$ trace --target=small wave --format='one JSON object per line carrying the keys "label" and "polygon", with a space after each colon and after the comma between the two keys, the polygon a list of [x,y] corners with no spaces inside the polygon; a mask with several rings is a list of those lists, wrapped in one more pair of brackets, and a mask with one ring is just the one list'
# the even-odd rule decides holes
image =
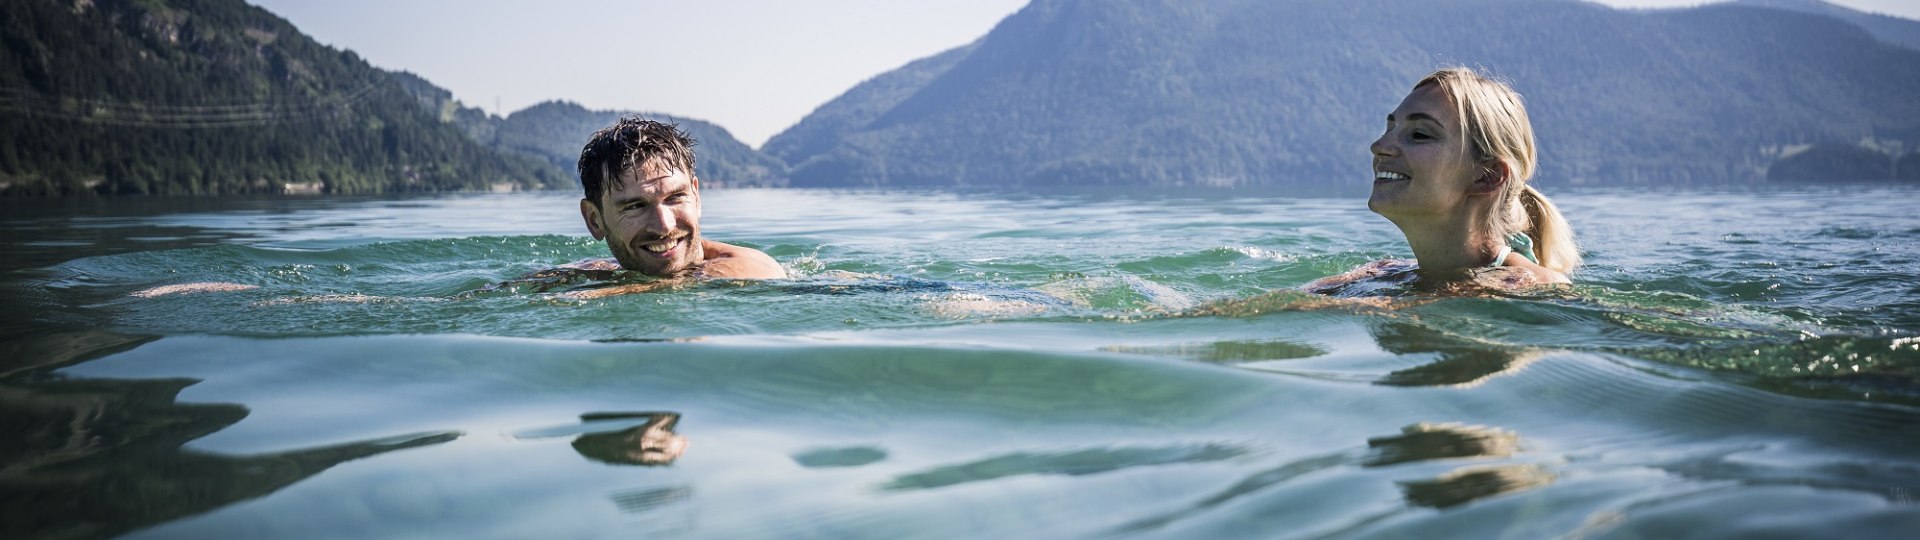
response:
{"label": "small wave", "polygon": [[1122,274],[1111,276],[1076,276],[1038,286],[1035,290],[1070,301],[1077,305],[1099,310],[1113,310],[1135,312],[1173,313],[1192,308],[1196,303],[1191,297],[1169,286],[1131,275]]}
{"label": "small wave", "polygon": [[1880,237],[1880,232],[1874,230],[1861,228],[1845,227],[1832,227],[1819,230],[1815,235],[1821,237],[1834,238],[1852,240],[1866,240]]}
{"label": "small wave", "polygon": [[1246,246],[1240,247],[1228,246],[1223,248],[1240,254],[1248,258],[1276,262],[1293,262],[1298,260],[1298,256],[1291,254],[1255,247]]}
{"label": "small wave", "polygon": [[254,302],[250,305],[259,307],[287,305],[308,303],[363,304],[413,302],[442,302],[450,300],[445,298],[423,297],[388,297],[349,293],[347,294],[328,294],[295,296]]}
{"label": "small wave", "polygon": [[225,292],[255,289],[260,288],[256,285],[251,285],[235,283],[187,283],[155,287],[130,293],[129,296],[140,298],[152,298],[169,295],[214,292]]}
{"label": "small wave", "polygon": [[1222,461],[1246,454],[1247,450],[1237,446],[1221,444],[1206,444],[1189,446],[1100,448],[1069,452],[1045,453],[1014,453],[969,463],[940,467],[925,471],[898,476],[881,487],[882,491],[908,491],[934,489],[961,484],[1025,475],[1057,475],[1078,476],[1105,473],[1128,468]]}

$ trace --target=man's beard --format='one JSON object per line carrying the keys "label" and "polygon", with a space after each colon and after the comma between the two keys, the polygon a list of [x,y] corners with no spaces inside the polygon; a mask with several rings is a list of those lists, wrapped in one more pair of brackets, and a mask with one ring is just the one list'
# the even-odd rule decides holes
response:
{"label": "man's beard", "polygon": [[653,237],[624,244],[619,244],[609,240],[608,245],[615,258],[624,269],[659,278],[672,278],[686,275],[697,269],[704,258],[701,236],[695,230],[683,238],[684,245],[674,247],[680,252],[671,259],[664,261],[648,252],[640,246],[658,241],[659,237]]}

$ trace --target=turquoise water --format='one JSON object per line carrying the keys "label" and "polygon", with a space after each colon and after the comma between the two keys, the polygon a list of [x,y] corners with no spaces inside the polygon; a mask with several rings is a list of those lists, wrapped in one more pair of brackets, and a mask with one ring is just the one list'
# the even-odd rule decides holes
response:
{"label": "turquoise water", "polygon": [[[1920,528],[1920,229],[1915,188],[1858,186],[1747,191],[1584,191],[1559,195],[1589,258],[1573,291],[1476,298],[1399,298],[1383,304],[1339,303],[1286,290],[1381,257],[1406,256],[1397,232],[1356,197],[1310,198],[1247,194],[927,193],[738,190],[707,193],[705,234],[766,251],[787,265],[796,279],[761,283],[718,282],[590,301],[562,294],[600,283],[514,283],[512,279],[605,252],[581,227],[572,194],[526,194],[407,199],[132,201],[6,207],[0,286],[0,423],[11,438],[0,450],[0,537],[275,537],[1304,537],[1898,537]],[[664,466],[631,465],[588,450],[582,440],[635,432],[640,412],[674,411],[687,450]],[[137,297],[135,291],[195,281],[257,285],[251,290]]]}

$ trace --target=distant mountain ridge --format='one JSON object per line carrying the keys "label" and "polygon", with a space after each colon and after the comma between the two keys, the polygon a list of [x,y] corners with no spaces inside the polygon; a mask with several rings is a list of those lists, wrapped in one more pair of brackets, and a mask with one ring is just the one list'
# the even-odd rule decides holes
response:
{"label": "distant mountain ridge", "polygon": [[1542,181],[1592,184],[1711,183],[1878,174],[1920,179],[1920,22],[1853,10],[1814,0],[1745,0],[1680,10],[1618,10],[1575,0],[1036,0],[975,41],[863,81],[755,150],[712,123],[653,113],[595,111],[563,101],[543,103],[501,118],[461,104],[448,92],[411,73],[380,71],[350,52],[320,45],[277,16],[237,0],[22,0],[0,12],[0,195],[120,194],[359,193],[508,189],[577,189],[573,164],[586,135],[627,113],[678,123],[699,140],[699,175],[712,185],[777,186],[1364,185],[1367,143],[1413,79],[1437,66],[1466,64],[1509,78],[1528,99],[1542,145]]}
{"label": "distant mountain ridge", "polygon": [[786,185],[786,168],[783,162],[760,152],[734,138],[725,128],[705,121],[651,112],[590,110],[571,102],[549,101],[512,113],[501,122],[493,143],[496,148],[537,156],[567,171],[570,178],[577,178],[577,163],[583,146],[594,132],[610,125],[623,116],[636,116],[677,125],[695,140],[696,174],[708,187],[777,187]]}
{"label": "distant mountain ridge", "polygon": [[555,174],[577,181],[577,159],[588,138],[596,131],[613,123],[622,116],[635,116],[675,124],[696,140],[696,175],[707,185],[713,187],[778,187],[786,184],[786,167],[784,163],[741,142],[724,128],[706,121],[652,112],[620,111],[595,111],[567,101],[548,101],[514,112],[503,118],[464,105],[453,98],[451,92],[411,73],[401,72],[395,74],[423,106],[443,122],[455,125],[477,141],[499,151],[536,158],[549,165]]}
{"label": "distant mountain ridge", "polygon": [[1144,185],[1304,185],[1346,182],[1365,184],[1368,145],[1391,109],[1419,76],[1441,65],[1473,65],[1507,78],[1527,97],[1542,149],[1541,178],[1548,183],[1714,183],[1756,181],[1789,146],[1874,139],[1920,143],[1920,51],[1886,45],[1881,37],[1839,19],[1774,7],[1715,5],[1683,10],[1625,11],[1572,0],[1298,0],[1035,0],[974,43],[872,78],[767,142],[767,152],[788,161],[795,186]]}
{"label": "distant mountain ridge", "polygon": [[[460,104],[451,93],[414,74],[376,69],[350,51],[320,45],[283,19],[239,0],[16,0],[0,10],[0,196],[54,196],[82,194],[212,195],[248,193],[337,194],[579,188],[574,163],[588,135],[624,113],[592,111],[567,103],[545,103],[502,118]],[[785,164],[737,141],[724,128],[696,120],[642,112],[644,116],[677,123],[697,138],[700,174],[710,185],[764,186],[784,184]]]}
{"label": "distant mountain ridge", "polygon": [[1920,51],[1920,21],[1881,14],[1865,12],[1817,0],[1733,0],[1732,5],[1778,9],[1830,16],[1861,27],[1883,42]]}
{"label": "distant mountain ridge", "polygon": [[489,150],[419,107],[395,79],[349,52],[320,45],[277,16],[238,0],[71,0],[13,0],[0,10],[0,192],[14,197],[90,193],[119,194],[350,193],[471,190],[562,187],[568,179],[532,160]]}

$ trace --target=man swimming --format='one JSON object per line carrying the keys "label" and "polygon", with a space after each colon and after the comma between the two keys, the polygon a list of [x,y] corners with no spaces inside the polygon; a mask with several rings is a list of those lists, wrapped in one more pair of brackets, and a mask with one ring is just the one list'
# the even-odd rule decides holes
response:
{"label": "man swimming", "polygon": [[[570,282],[581,277],[592,279],[611,279],[615,270],[623,269],[663,280],[574,291],[567,296],[587,298],[642,292],[681,281],[675,278],[786,279],[786,271],[772,258],[757,250],[704,239],[700,233],[701,202],[698,179],[694,173],[694,141],[674,125],[626,116],[593,134],[583,149],[577,166],[585,194],[579,205],[584,222],[595,240],[605,240],[615,260],[587,260],[489,288],[531,281],[547,286]],[[258,286],[230,283],[191,283],[158,287],[132,293],[143,298],[175,294],[254,289]]]}
{"label": "man swimming", "polygon": [[594,133],[583,149],[577,166],[585,194],[579,206],[587,228],[596,240],[605,240],[620,268],[659,278],[695,277],[745,279],[785,279],[786,271],[772,258],[757,250],[704,239],[700,233],[701,202],[698,179],[694,173],[694,141],[674,125],[625,116],[612,125]]}

